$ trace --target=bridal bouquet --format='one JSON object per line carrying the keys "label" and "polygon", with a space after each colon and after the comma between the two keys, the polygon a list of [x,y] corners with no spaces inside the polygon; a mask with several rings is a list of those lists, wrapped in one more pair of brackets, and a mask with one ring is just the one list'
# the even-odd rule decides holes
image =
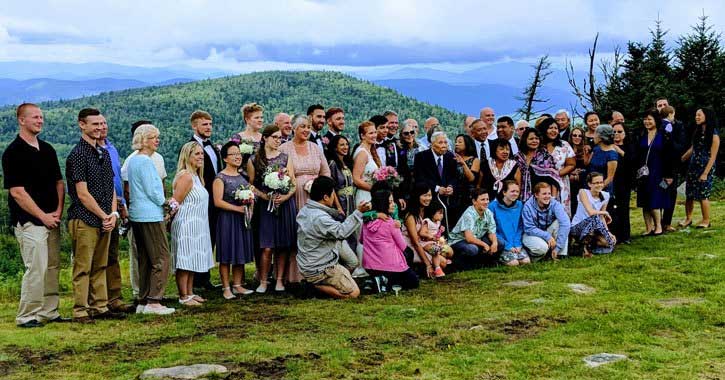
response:
{"label": "bridal bouquet", "polygon": [[392,190],[396,188],[402,183],[402,179],[395,168],[391,166],[383,166],[372,173],[370,180],[371,183],[381,182],[385,182],[389,185]]}
{"label": "bridal bouquet", "polygon": [[253,207],[250,207],[254,204],[255,196],[251,186],[246,186],[242,184],[235,190],[234,195],[234,199],[240,203],[241,205],[245,206],[244,219],[244,226],[249,230],[251,221]]}
{"label": "bridal bouquet", "polygon": [[269,165],[263,175],[263,182],[264,186],[271,190],[268,194],[270,200],[269,201],[267,211],[278,213],[278,206],[275,205],[273,199],[275,195],[286,195],[292,190],[293,186],[291,179],[287,173],[287,169],[278,165]]}

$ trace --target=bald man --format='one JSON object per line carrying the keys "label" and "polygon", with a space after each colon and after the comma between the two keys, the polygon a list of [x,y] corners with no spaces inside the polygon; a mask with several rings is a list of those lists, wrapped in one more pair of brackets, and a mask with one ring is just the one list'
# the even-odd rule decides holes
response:
{"label": "bald man", "polygon": [[624,124],[625,120],[625,119],[622,113],[618,111],[613,111],[611,117],[610,125],[621,124],[619,123]]}
{"label": "bald man", "polygon": [[497,138],[495,133],[496,127],[495,122],[496,124],[495,111],[490,107],[483,107],[480,112],[480,118],[484,123],[488,132],[488,139],[492,140]]}
{"label": "bald man", "polygon": [[430,117],[424,121],[424,133],[422,137],[418,139],[418,144],[424,149],[428,149],[430,146],[430,144],[427,137],[429,132],[432,128],[440,126],[438,119],[434,117]]}
{"label": "bald man", "polygon": [[470,127],[474,120],[475,122],[476,118],[472,116],[466,116],[464,120],[464,133],[470,136],[471,136],[471,129]]}
{"label": "bald man", "polygon": [[289,115],[285,113],[278,113],[274,118],[273,123],[279,128],[282,135],[282,141],[285,142],[291,140],[292,136],[291,120]]}

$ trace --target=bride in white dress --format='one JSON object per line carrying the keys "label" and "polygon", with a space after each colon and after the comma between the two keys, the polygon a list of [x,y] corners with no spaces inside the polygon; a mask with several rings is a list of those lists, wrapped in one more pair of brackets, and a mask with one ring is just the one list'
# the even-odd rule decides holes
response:
{"label": "bride in white dress", "polygon": [[[368,180],[372,175],[380,166],[380,160],[375,152],[374,147],[377,140],[377,132],[375,126],[372,122],[366,121],[361,124],[358,128],[360,140],[360,145],[353,154],[354,164],[352,172],[353,182],[356,188],[355,199],[355,206],[359,205],[363,201],[367,202],[371,200],[370,190],[372,185]],[[364,277],[368,275],[362,267],[362,260],[363,248],[361,243],[357,243],[357,250],[358,266],[353,273],[353,277]]]}

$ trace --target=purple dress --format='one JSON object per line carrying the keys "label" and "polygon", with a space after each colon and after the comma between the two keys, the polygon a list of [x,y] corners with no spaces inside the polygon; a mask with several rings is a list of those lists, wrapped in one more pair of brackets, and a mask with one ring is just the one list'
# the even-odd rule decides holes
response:
{"label": "purple dress", "polygon": [[[252,229],[245,226],[245,214],[219,209],[216,230],[216,255],[217,261],[221,264],[240,265],[254,261],[254,235]],[[238,189],[240,185],[249,186],[247,180],[241,175],[233,176],[229,176],[220,172],[216,178],[221,179],[224,185],[224,189],[222,199],[227,202],[236,205],[241,203],[234,198],[234,192]]]}
{"label": "purple dress", "polygon": [[[258,200],[259,205],[258,210],[259,214],[259,248],[296,248],[297,238],[297,229],[296,218],[297,210],[294,196],[280,205],[276,213],[267,211],[268,205],[268,201],[260,198]],[[286,167],[288,160],[288,155],[281,152],[278,156],[268,160],[268,165],[278,165],[281,167]],[[263,184],[263,171],[255,174],[255,186],[263,192],[270,191]]]}

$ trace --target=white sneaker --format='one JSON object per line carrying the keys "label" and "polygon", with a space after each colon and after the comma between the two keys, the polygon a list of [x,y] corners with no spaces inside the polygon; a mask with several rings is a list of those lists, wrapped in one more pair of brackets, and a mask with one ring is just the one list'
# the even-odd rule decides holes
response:
{"label": "white sneaker", "polygon": [[138,314],[142,314],[144,313],[145,305],[144,305],[138,304],[140,305],[137,305],[135,313]]}
{"label": "white sneaker", "polygon": [[148,305],[144,308],[143,314],[167,315],[171,314],[175,312],[175,308],[169,308],[159,304],[158,306],[154,306]]}
{"label": "white sneaker", "polygon": [[361,267],[358,267],[354,269],[352,275],[353,278],[357,278],[368,277],[369,275],[365,270],[365,269]]}

